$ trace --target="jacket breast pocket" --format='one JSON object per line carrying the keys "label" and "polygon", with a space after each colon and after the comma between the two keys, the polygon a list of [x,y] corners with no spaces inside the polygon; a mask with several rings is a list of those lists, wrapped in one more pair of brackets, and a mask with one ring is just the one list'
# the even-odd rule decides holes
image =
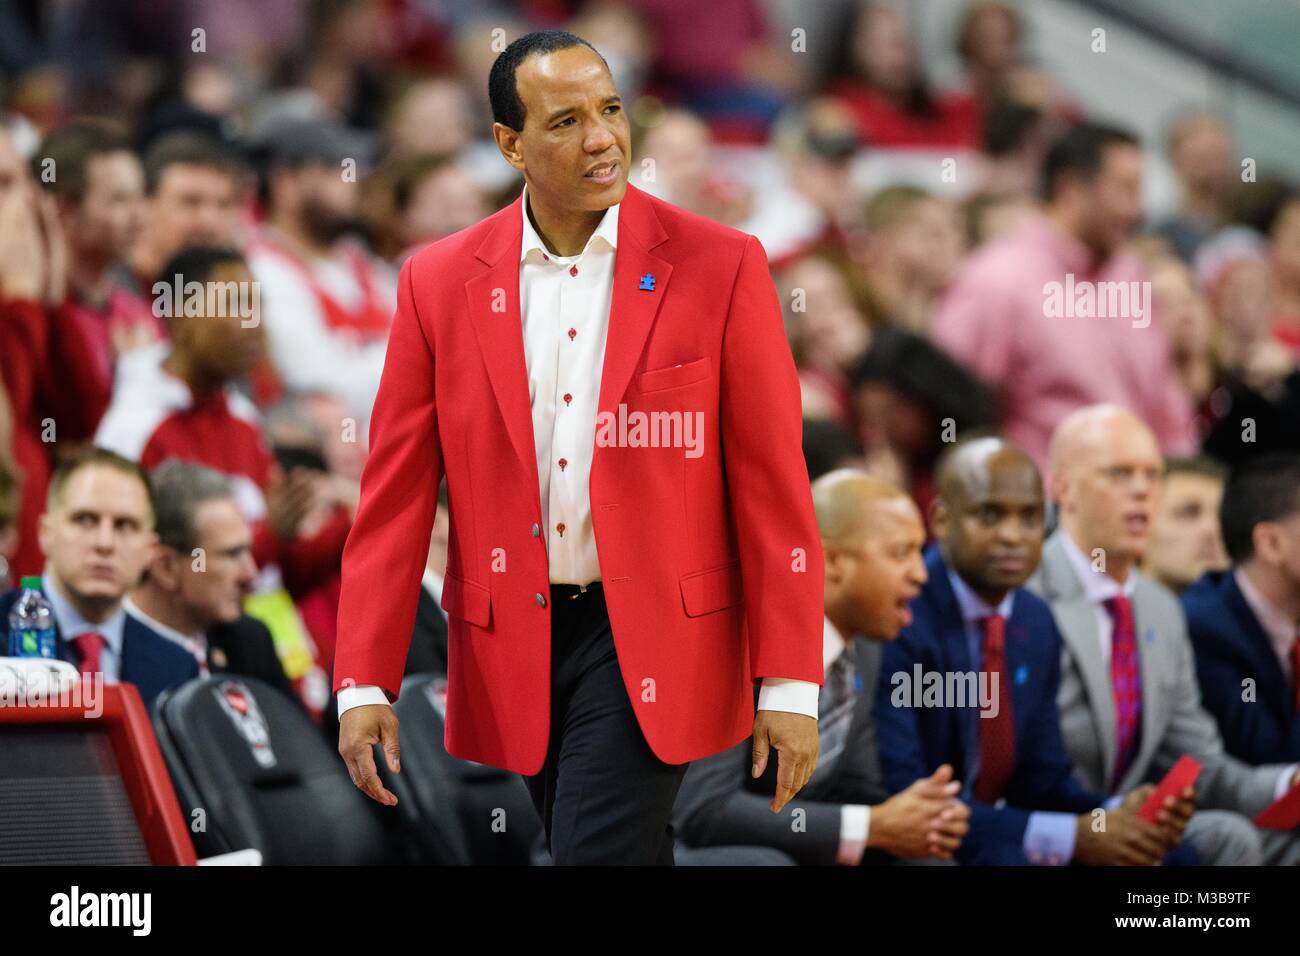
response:
{"label": "jacket breast pocket", "polygon": [[690,617],[696,617],[737,605],[743,600],[743,588],[738,560],[725,565],[681,576],[680,585],[685,613]]}
{"label": "jacket breast pocket", "polygon": [[637,378],[637,390],[643,393],[659,391],[691,384],[707,379],[710,375],[710,364],[708,355],[692,361],[664,368],[649,370],[641,373]]}
{"label": "jacket breast pocket", "polygon": [[491,593],[488,588],[465,579],[455,573],[448,573],[445,577],[440,605],[447,613],[449,617],[456,617],[483,628],[488,628],[491,617]]}

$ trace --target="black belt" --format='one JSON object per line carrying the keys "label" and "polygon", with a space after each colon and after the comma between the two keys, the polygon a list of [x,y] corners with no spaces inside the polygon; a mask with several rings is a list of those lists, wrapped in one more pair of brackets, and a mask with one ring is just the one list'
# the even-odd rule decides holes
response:
{"label": "black belt", "polygon": [[598,580],[585,585],[563,584],[551,584],[550,588],[553,600],[557,600],[562,598],[575,599],[588,595],[593,596],[602,589],[602,582]]}

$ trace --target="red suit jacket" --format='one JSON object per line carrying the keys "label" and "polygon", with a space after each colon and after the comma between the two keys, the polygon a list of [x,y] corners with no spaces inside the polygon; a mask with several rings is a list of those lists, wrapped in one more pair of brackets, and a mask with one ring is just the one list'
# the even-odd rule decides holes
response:
{"label": "red suit jacket", "polygon": [[[622,204],[599,412],[703,412],[702,455],[688,458],[684,448],[596,446],[589,481],[591,512],[607,607],[624,682],[645,738],[659,759],[675,765],[722,751],[750,735],[754,710],[753,681],[772,676],[822,682],[823,565],[801,442],[801,397],[764,251],[756,239],[673,207],[629,186]],[[545,536],[533,536],[541,511],[519,300],[521,199],[482,222],[417,252],[401,269],[397,309],[373,414],[360,506],[344,552],[334,688],[375,683],[396,699],[407,654],[440,480],[448,478],[450,537],[442,605],[449,615],[446,747],[455,756],[532,775],[542,768],[549,740],[551,644],[549,578]],[[639,288],[646,274],[654,276],[653,292]]]}

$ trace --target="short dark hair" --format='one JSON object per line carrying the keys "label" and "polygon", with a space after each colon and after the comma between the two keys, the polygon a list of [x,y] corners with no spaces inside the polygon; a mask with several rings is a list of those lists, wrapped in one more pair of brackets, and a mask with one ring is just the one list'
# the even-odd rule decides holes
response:
{"label": "short dark hair", "polygon": [[1225,489],[1220,510],[1220,521],[1225,547],[1234,564],[1239,564],[1254,557],[1253,529],[1262,522],[1278,521],[1300,512],[1300,453],[1285,452],[1266,454],[1247,461],[1233,471]]}
{"label": "short dark hair", "polygon": [[1083,123],[1074,126],[1061,135],[1051,146],[1044,161],[1042,177],[1042,194],[1047,201],[1055,198],[1060,174],[1067,173],[1088,180],[1094,179],[1100,170],[1105,150],[1114,145],[1141,146],[1137,135],[1119,127],[1100,124]]}
{"label": "short dark hair", "polygon": [[[86,192],[89,164],[95,157],[120,152],[131,152],[130,144],[124,133],[105,122],[90,120],[75,120],[51,132],[45,139],[37,155],[32,158],[33,177],[57,197],[72,203],[80,203]],[[42,174],[45,160],[53,160],[53,178],[47,182]]]}
{"label": "short dark hair", "polygon": [[1228,476],[1229,469],[1215,459],[1203,455],[1192,457],[1171,457],[1166,459],[1164,478],[1168,478],[1183,475],[1198,476],[1225,482]]}
{"label": "short dark hair", "polygon": [[166,263],[155,281],[165,283],[170,286],[179,275],[182,286],[189,282],[206,282],[216,269],[225,264],[246,264],[242,253],[233,247],[221,246],[194,245],[183,248]]}
{"label": "short dark hair", "polygon": [[47,490],[46,511],[50,510],[59,503],[68,481],[78,472],[92,466],[107,467],[138,479],[145,489],[149,507],[151,521],[156,513],[156,507],[152,484],[146,471],[136,462],[108,449],[87,445],[76,450],[62,458],[52,471]]}
{"label": "short dark hair", "polygon": [[167,169],[174,165],[192,165],[220,171],[238,182],[244,168],[241,158],[219,138],[191,130],[178,130],[161,135],[148,149],[143,158],[146,191],[150,196],[155,193]]}
{"label": "short dark hair", "polygon": [[523,130],[526,118],[525,108],[518,94],[516,79],[517,68],[531,55],[549,53],[581,45],[590,48],[609,67],[604,58],[589,42],[574,34],[563,30],[547,30],[528,33],[509,44],[494,61],[489,77],[488,90],[494,121],[517,131]]}

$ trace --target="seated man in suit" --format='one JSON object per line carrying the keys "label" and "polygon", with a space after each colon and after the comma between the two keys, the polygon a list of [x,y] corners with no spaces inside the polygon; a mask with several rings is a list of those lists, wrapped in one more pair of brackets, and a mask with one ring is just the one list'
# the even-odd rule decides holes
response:
{"label": "seated man in suit", "polygon": [[155,529],[160,542],[140,584],[123,602],[127,614],[193,653],[202,674],[225,673],[256,677],[298,701],[278,656],[270,633],[264,624],[242,613],[242,599],[258,574],[251,550],[252,532],[235,502],[233,485],[227,476],[200,465],[170,459],[152,472],[156,518]]}
{"label": "seated man in suit", "polygon": [[1190,791],[1179,802],[1170,797],[1160,827],[1139,820],[1135,814],[1154,788],[1139,788],[1103,816],[1095,812],[1106,800],[1076,780],[1062,744],[1056,705],[1060,660],[1060,638],[1046,603],[1021,587],[1038,566],[1044,533],[1044,499],[1038,468],[1021,449],[993,436],[962,442],[941,458],[930,525],[938,541],[926,554],[928,581],[912,608],[915,619],[885,651],[875,705],[881,758],[888,787],[897,790],[949,763],[965,783],[963,798],[972,808],[970,832],[956,855],[960,863],[1004,865],[1087,863],[1091,864],[1148,865],[1158,863],[1178,841],[1191,810]]}
{"label": "seated man in suit", "polygon": [[780,812],[774,812],[775,760],[763,767],[751,766],[752,740],[690,765],[674,806],[674,829],[687,847],[745,845],[777,848],[803,864],[846,864],[890,862],[898,858],[950,858],[967,830],[968,808],[955,799],[959,786],[946,766],[889,798],[881,777],[870,705],[882,643],[893,639],[906,622],[907,606],[926,579],[920,556],[925,531],[914,503],[895,486],[857,470],[830,471],[811,486],[825,563],[824,686],[819,697],[820,756],[815,771],[796,799]]}
{"label": "seated man in suit", "polygon": [[1250,764],[1300,761],[1300,454],[1272,454],[1247,463],[1232,475],[1220,512],[1223,534],[1233,565],[1230,571],[1208,573],[1182,596],[1205,708],[1215,717],[1228,752]]}
{"label": "seated man in suit", "polygon": [[1160,485],[1162,458],[1151,430],[1131,412],[1113,405],[1086,406],[1063,419],[1051,442],[1052,486],[1062,525],[1047,541],[1035,587],[1049,602],[1064,640],[1059,708],[1064,741],[1079,778],[1092,789],[1107,794],[1124,793],[1143,783],[1158,781],[1184,753],[1203,765],[1196,787],[1198,809],[1184,835],[1205,864],[1300,863],[1300,843],[1289,833],[1257,830],[1250,819],[1289,789],[1299,776],[1295,766],[1249,766],[1226,753],[1214,719],[1203,708],[1197,686],[1194,657],[1181,608],[1174,594],[1142,573],[1138,565],[1147,544]]}
{"label": "seated man in suit", "polygon": [[[55,468],[48,487],[46,509],[38,522],[39,542],[47,563],[41,586],[54,611],[58,657],[77,666],[82,673],[109,683],[133,683],[148,708],[161,692],[199,676],[199,667],[192,654],[125,613],[123,597],[137,583],[156,545],[152,493],[148,477],[137,464],[106,450],[90,447],[73,454]],[[5,621],[19,590],[0,596],[0,619]]]}

